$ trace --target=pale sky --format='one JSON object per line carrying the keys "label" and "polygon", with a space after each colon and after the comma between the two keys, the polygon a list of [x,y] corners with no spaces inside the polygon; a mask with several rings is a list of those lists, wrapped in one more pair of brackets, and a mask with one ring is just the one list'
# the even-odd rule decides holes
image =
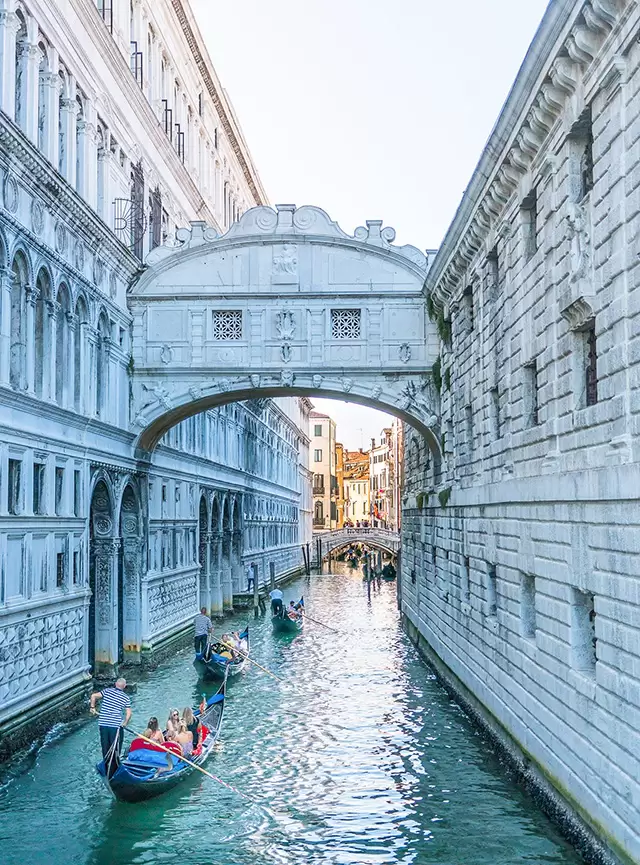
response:
{"label": "pale sky", "polygon": [[[437,248],[452,218],[545,9],[548,0],[392,0],[191,0],[216,70],[230,98],[271,203],[313,204],[321,207],[349,233],[368,219],[380,219],[397,230],[397,243],[411,243],[422,249]],[[380,432],[379,416],[367,421],[370,410],[351,405],[345,413],[341,434],[350,447],[360,445],[360,428],[365,424],[364,444]]]}

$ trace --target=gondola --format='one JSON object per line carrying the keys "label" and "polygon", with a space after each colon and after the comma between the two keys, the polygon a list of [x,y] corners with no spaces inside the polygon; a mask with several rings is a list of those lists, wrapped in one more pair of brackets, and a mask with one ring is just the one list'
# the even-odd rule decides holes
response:
{"label": "gondola", "polygon": [[[139,737],[132,741],[127,755],[123,758],[116,758],[116,771],[109,772],[104,760],[97,764],[96,769],[116,799],[126,802],[139,802],[153,798],[174,787],[197,769],[182,760],[180,746],[176,743],[168,743],[164,746],[154,745]],[[224,710],[226,678],[217,693],[208,700],[202,716],[203,734],[198,747],[188,759],[197,766],[202,766],[210,754],[219,736]],[[200,720],[199,707],[193,714]],[[172,751],[171,755],[167,754],[165,747]],[[169,769],[169,760],[172,765]]]}
{"label": "gondola", "polygon": [[[239,674],[249,662],[247,658],[243,657],[239,657],[235,660],[231,661],[214,652],[210,646],[205,649],[205,653],[196,653],[194,660],[194,665],[202,679],[209,681],[222,681],[226,675],[233,677]],[[248,624],[244,631],[240,633],[240,639],[246,641],[246,650],[245,655],[249,655],[249,627]]]}
{"label": "gondola", "polygon": [[286,608],[282,610],[282,615],[276,615],[272,616],[272,625],[274,633],[287,634],[294,634],[299,632],[303,629],[304,623],[304,599],[302,596],[297,604],[301,608],[303,614],[295,619],[291,619],[287,614]]}

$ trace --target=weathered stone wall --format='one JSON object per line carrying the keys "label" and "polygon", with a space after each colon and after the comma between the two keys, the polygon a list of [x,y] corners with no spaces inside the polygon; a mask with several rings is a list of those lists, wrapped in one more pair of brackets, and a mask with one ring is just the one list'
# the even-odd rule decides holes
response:
{"label": "weathered stone wall", "polygon": [[421,441],[410,433],[405,448],[406,485],[403,530],[402,610],[439,658],[620,861],[640,861],[640,470],[638,443],[638,375],[640,159],[640,12],[636,3],[559,2],[551,4],[460,208],[426,281],[430,310],[440,327],[441,429],[444,458],[439,468]]}

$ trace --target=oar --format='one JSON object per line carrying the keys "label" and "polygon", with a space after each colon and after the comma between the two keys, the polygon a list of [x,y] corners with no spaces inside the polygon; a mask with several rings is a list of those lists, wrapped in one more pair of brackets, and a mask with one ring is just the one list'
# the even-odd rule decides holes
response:
{"label": "oar", "polygon": [[233,645],[227,643],[223,641],[220,641],[223,645],[247,660],[248,660],[255,665],[261,670],[279,681],[286,683],[285,680],[261,665],[250,657],[249,655],[244,653]]}
{"label": "oar", "polygon": [[345,633],[325,624],[325,623],[315,619],[310,616],[305,612],[303,612],[304,618],[308,619],[313,622],[322,626],[334,632],[339,634],[341,633]]}
{"label": "oar", "polygon": [[176,759],[182,760],[185,763],[230,790],[241,796],[249,801],[253,802],[253,800],[236,788],[230,785],[190,760],[183,756],[179,756],[170,749],[159,743],[134,730],[130,730],[127,728],[123,728],[137,737],[155,746]]}

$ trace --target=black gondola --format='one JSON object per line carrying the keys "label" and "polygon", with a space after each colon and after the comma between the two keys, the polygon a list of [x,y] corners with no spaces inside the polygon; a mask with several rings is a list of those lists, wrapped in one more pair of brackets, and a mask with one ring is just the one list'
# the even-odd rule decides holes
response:
{"label": "black gondola", "polygon": [[[230,660],[222,656],[215,651],[216,644],[207,646],[204,653],[196,653],[194,660],[194,665],[202,679],[209,681],[222,681],[226,676],[233,677],[240,673],[249,662],[247,658],[240,656],[235,660]],[[245,656],[249,654],[249,625],[239,634],[240,640],[246,642],[246,648],[242,651]]]}
{"label": "black gondola", "polygon": [[295,618],[289,617],[287,610],[283,608],[281,614],[272,616],[272,625],[274,633],[291,634],[300,632],[304,625],[304,599],[302,596],[295,607],[300,610],[300,614]]}
{"label": "black gondola", "polygon": [[[127,802],[141,802],[160,795],[173,787],[197,770],[182,759],[180,746],[175,743],[168,743],[164,746],[154,745],[141,738],[136,738],[132,742],[125,758],[115,758],[115,768],[110,764],[111,773],[104,760],[97,764],[96,769],[116,799]],[[191,763],[201,766],[209,756],[219,736],[224,710],[226,678],[217,693],[208,700],[202,713],[203,735],[198,747],[188,758]],[[194,715],[200,720],[200,708],[194,710]]]}

